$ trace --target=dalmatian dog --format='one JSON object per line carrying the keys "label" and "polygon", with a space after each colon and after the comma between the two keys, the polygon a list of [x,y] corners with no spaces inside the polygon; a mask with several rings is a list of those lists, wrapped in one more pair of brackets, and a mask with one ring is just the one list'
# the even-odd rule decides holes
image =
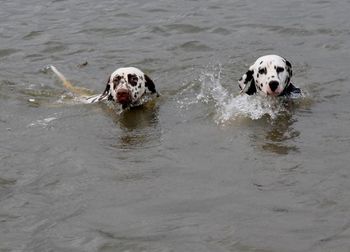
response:
{"label": "dalmatian dog", "polygon": [[92,103],[99,102],[105,100],[113,101],[117,103],[122,105],[122,109],[123,108],[138,106],[142,104],[142,98],[146,95],[151,94],[155,94],[159,97],[159,93],[156,91],[154,82],[145,74],[139,69],[134,67],[124,67],[116,70],[110,75],[107,82],[106,87],[102,94],[89,97],[86,97],[87,103]]}
{"label": "dalmatian dog", "polygon": [[250,66],[247,72],[242,76],[238,82],[241,90],[241,93],[245,93],[249,95],[252,95],[257,93],[264,96],[278,96],[291,97],[300,96],[301,92],[300,88],[295,87],[290,81],[292,76],[292,67],[291,63],[284,58],[280,56],[276,55],[266,55],[257,59],[254,64]]}

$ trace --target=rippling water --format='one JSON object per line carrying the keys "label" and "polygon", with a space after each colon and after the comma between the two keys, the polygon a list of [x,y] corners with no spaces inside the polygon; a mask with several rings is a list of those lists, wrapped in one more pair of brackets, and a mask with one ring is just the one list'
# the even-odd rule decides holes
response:
{"label": "rippling water", "polygon": [[[126,1],[30,0],[1,1],[0,16],[0,126],[0,251],[170,251],[350,251],[350,213],[349,154],[350,144],[349,113],[350,2],[346,0],[279,1],[271,0],[260,2],[210,0],[202,1]],[[92,90],[96,93],[103,91],[108,75],[118,67],[135,65],[151,76],[162,95],[153,105],[120,113],[103,104],[86,105],[76,102],[47,68],[51,63],[61,70],[72,83]],[[293,82],[304,90],[306,96],[291,103],[240,95],[237,81],[258,56],[273,53],[289,58],[294,68]]]}

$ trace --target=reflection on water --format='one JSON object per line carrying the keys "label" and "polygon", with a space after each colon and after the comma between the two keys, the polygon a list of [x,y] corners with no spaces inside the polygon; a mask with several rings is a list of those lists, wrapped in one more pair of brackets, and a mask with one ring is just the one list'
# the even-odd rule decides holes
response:
{"label": "reflection on water", "polygon": [[309,112],[313,101],[309,95],[299,99],[291,100],[282,100],[282,103],[285,110],[278,114],[276,118],[268,120],[262,134],[265,137],[256,143],[261,143],[261,148],[265,151],[273,153],[285,155],[291,152],[298,152],[299,150],[294,140],[300,136],[300,131],[296,130],[293,126],[297,121],[294,115],[297,111]]}
{"label": "reflection on water", "polygon": [[295,120],[290,113],[284,113],[283,115],[279,115],[276,119],[272,121],[264,136],[264,140],[261,148],[265,151],[274,153],[279,154],[287,154],[291,151],[298,151],[298,147],[294,144],[292,144],[290,140],[294,139],[300,135],[300,132],[296,130],[292,127]]}
{"label": "reflection on water", "polygon": [[119,119],[117,122],[120,126],[122,128],[130,131],[131,130],[141,129],[152,126],[157,125],[158,121],[158,108],[155,104],[151,104],[151,105],[140,106],[127,110],[120,114]]}
{"label": "reflection on water", "polygon": [[156,101],[151,101],[144,105],[132,108],[116,113],[114,109],[108,108],[104,110],[113,118],[113,120],[119,129],[120,128],[122,132],[117,138],[117,142],[115,146],[121,149],[140,148],[158,145],[160,140],[161,134],[161,129],[160,129],[158,116],[159,110],[158,106],[156,105]]}

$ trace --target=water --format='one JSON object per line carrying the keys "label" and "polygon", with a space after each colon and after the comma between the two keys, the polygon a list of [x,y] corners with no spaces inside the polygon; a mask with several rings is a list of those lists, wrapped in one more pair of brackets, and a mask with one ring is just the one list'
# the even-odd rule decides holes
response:
{"label": "water", "polygon": [[[16,0],[0,2],[0,126],[0,251],[158,251],[162,252],[179,251],[350,251],[349,121],[350,117],[349,80],[350,40],[349,1],[279,1],[269,0],[262,2],[208,0],[204,1],[125,1],[35,0],[28,2]],[[75,101],[46,67],[53,64],[74,84],[102,93],[109,74],[120,66],[136,66],[152,77],[162,95],[152,106],[119,113],[104,104],[82,104]],[[237,81],[258,56],[271,53],[283,55],[293,64],[293,83],[303,89],[307,95],[291,103],[240,95]]]}

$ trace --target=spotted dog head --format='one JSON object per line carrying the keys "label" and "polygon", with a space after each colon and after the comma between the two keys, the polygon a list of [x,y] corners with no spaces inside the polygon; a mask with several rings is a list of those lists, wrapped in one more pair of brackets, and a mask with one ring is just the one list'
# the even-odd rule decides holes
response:
{"label": "spotted dog head", "polygon": [[103,98],[108,97],[108,100],[112,100],[120,104],[125,108],[131,105],[138,105],[142,96],[147,93],[157,94],[153,81],[145,74],[140,70],[134,67],[126,67],[124,68],[120,68],[114,71],[110,76],[107,82],[106,88],[105,90],[99,99],[100,100],[105,99]]}
{"label": "spotted dog head", "polygon": [[292,67],[290,63],[285,59],[277,55],[268,55],[260,57],[256,60],[254,64],[250,66],[248,71],[244,74],[238,82],[242,93],[246,93],[250,95],[257,93],[264,95],[274,96],[278,96],[284,94],[285,89],[287,89],[290,84],[290,80],[292,76]]}

